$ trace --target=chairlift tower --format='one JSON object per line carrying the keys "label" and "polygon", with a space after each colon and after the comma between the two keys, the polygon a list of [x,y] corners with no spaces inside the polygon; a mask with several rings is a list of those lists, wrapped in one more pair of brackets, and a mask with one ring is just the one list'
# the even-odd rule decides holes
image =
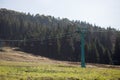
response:
{"label": "chairlift tower", "polygon": [[85,27],[81,27],[83,28],[78,27],[78,31],[76,31],[80,34],[81,42],[81,48],[80,46],[81,50],[80,48],[81,52],[81,67],[84,68],[86,67],[85,60],[85,51],[84,46],[85,48],[85,42],[84,37],[87,30],[87,28]]}
{"label": "chairlift tower", "polygon": [[[80,34],[81,42],[81,48],[80,46],[81,50],[80,48],[81,52],[81,67],[84,68],[86,67],[85,58],[85,33],[89,31],[91,32],[91,31],[96,33],[97,32],[109,32],[107,31],[106,31],[103,29],[91,30],[93,29],[88,30],[87,27],[83,26],[85,27],[78,27],[78,31],[76,31]],[[111,30],[111,32],[114,32],[114,30]]]}

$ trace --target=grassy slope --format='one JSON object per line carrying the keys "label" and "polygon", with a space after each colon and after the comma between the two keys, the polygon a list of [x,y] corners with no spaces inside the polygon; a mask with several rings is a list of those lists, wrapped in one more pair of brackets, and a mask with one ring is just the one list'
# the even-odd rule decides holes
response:
{"label": "grassy slope", "polygon": [[69,64],[69,62],[64,62],[52,60],[42,57],[35,57],[35,56],[20,52],[21,51],[14,51],[8,48],[7,50],[6,48],[4,52],[0,52],[0,80],[120,80],[120,69],[118,68],[114,68],[116,69],[111,68],[95,67],[90,67],[90,65],[87,66],[87,68],[80,68],[79,65],[75,64]]}

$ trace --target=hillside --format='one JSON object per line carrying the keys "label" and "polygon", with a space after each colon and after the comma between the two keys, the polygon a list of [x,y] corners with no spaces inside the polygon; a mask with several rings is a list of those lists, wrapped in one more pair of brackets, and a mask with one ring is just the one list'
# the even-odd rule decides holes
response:
{"label": "hillside", "polygon": [[[117,48],[114,46],[119,43],[120,43],[116,38],[118,37],[120,32],[116,30],[113,28],[109,27],[106,29],[96,25],[90,24],[89,23],[77,20],[70,21],[69,19],[65,18],[62,19],[51,16],[39,15],[41,14],[32,15],[29,13],[18,12],[16,11],[5,9],[0,9],[0,47],[6,46],[15,47],[19,47],[22,51],[33,54],[34,55],[48,57],[53,59],[65,61],[69,61],[80,62],[81,50],[81,29],[85,29],[85,50],[86,62],[91,63],[110,64],[114,64],[114,61],[117,62],[118,66],[120,64],[119,57],[119,48]],[[96,31],[102,31],[100,32],[94,32]],[[117,49],[115,54],[115,48]],[[116,39],[117,40],[117,44],[116,41]],[[79,30],[80,28],[80,32]]]}
{"label": "hillside", "polygon": [[107,65],[103,64],[91,64],[87,63],[87,67],[85,68],[81,68],[79,62],[61,61],[54,60],[47,58],[39,56],[35,56],[31,54],[29,54],[25,52],[20,51],[20,50],[21,49],[17,48],[4,47],[0,52],[0,80],[84,80],[82,79],[89,80],[119,80],[120,78],[120,66]]}
{"label": "hillside", "polygon": [[27,62],[40,63],[54,64],[58,64],[62,63],[65,64],[65,62],[63,62],[55,60],[50,59],[46,57],[41,56],[37,56],[32,54],[21,51],[19,48],[15,47],[14,48],[8,47],[3,47],[2,49],[1,47],[0,56],[0,61],[5,61],[18,62]]}
{"label": "hillside", "polygon": [[1,49],[0,56],[0,60],[11,61],[16,61],[25,62],[23,61],[28,62],[33,62],[42,61],[43,59],[44,63],[46,61],[50,61],[50,59],[43,57],[38,56],[34,56],[34,55],[23,52],[18,49],[20,48],[12,48],[8,47],[4,47]]}
{"label": "hillside", "polygon": [[[57,64],[55,65],[59,64],[63,64],[67,66],[80,66],[80,62],[75,62],[65,61],[61,61],[50,59],[46,57],[38,56],[36,56],[32,54],[21,51],[19,48],[15,47],[16,48],[7,47],[3,47],[0,52],[0,61],[4,61],[17,62],[31,62],[41,64],[45,63],[43,64]],[[90,67],[95,68],[93,67],[104,68],[113,68],[120,69],[120,66],[107,65],[103,64],[95,64],[87,63],[87,67],[90,68]]]}

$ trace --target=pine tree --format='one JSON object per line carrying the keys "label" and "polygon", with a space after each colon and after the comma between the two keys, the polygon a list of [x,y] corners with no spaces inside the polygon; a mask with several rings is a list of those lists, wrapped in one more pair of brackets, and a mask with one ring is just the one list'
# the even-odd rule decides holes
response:
{"label": "pine tree", "polygon": [[115,48],[115,50],[113,56],[113,63],[116,65],[120,65],[120,33],[119,33],[116,39]]}

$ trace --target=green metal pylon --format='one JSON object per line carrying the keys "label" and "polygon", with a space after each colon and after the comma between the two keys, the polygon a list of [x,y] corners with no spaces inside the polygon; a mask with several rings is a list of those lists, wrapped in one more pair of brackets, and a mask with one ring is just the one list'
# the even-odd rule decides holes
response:
{"label": "green metal pylon", "polygon": [[85,48],[84,50],[85,42],[84,37],[86,30],[86,28],[82,28],[78,27],[78,33],[80,34],[81,40],[81,48],[80,46],[81,50],[80,48],[81,52],[81,67],[84,68],[86,67],[85,60]]}
{"label": "green metal pylon", "polygon": [[81,67],[84,68],[86,67],[85,60],[85,53],[84,48],[85,44],[84,37],[84,33],[85,32],[81,31]]}

